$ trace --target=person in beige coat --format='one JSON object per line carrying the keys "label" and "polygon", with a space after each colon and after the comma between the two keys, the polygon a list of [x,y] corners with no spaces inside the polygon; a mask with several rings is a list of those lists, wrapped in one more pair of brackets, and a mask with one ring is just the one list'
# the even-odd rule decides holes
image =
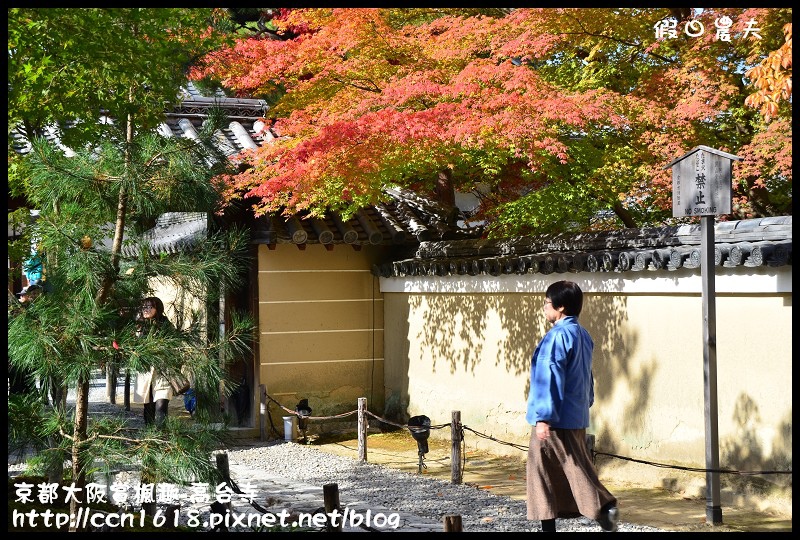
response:
{"label": "person in beige coat", "polygon": [[[169,401],[173,398],[173,391],[169,380],[159,374],[154,366],[147,372],[137,373],[134,395],[134,403],[144,403],[143,407],[145,424],[150,425],[154,423],[162,426],[168,414]],[[147,332],[150,325],[165,326],[172,326],[164,313],[164,306],[159,297],[148,297],[142,301],[140,309],[141,320],[137,332],[138,337]]]}

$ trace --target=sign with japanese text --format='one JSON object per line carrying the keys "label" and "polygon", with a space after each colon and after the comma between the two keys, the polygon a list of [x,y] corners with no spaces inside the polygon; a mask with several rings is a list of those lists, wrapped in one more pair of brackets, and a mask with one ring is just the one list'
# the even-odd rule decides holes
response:
{"label": "sign with japanese text", "polygon": [[731,158],[738,159],[737,157],[700,148],[678,160],[672,164],[673,184],[673,217],[686,217],[710,215],[722,215],[731,213],[732,190],[731,185]]}

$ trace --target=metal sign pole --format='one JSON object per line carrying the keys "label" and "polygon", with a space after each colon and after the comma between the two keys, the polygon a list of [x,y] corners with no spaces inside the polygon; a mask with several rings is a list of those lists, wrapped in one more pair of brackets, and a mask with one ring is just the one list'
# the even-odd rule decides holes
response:
{"label": "metal sign pole", "polygon": [[700,217],[701,227],[701,268],[702,288],[705,438],[707,522],[717,525],[722,524],[722,514],[720,502],[718,421],[717,398],[715,279],[715,243],[714,216],[729,214],[731,210],[732,189],[731,184],[731,163],[743,159],[738,156],[705,146],[700,145],[668,164],[665,169],[672,168],[673,178],[673,217]]}
{"label": "metal sign pole", "polygon": [[719,467],[717,388],[716,343],[715,273],[714,238],[714,216],[701,216],[701,265],[703,320],[704,397],[705,421],[706,491],[706,521],[715,525],[722,524],[722,512],[720,504],[720,484],[718,471]]}

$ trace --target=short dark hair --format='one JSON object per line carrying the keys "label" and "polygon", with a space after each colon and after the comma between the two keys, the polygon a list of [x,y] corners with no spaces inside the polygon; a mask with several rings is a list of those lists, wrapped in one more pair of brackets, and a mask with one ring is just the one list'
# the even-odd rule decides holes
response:
{"label": "short dark hair", "polygon": [[546,298],[550,299],[554,308],[563,307],[565,315],[578,317],[582,311],[583,295],[581,288],[575,283],[571,281],[563,280],[551,284],[547,289],[545,294]]}

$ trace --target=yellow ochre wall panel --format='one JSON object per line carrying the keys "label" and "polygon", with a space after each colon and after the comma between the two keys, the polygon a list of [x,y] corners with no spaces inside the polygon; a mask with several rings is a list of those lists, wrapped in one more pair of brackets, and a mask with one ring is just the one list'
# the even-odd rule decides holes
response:
{"label": "yellow ochre wall panel", "polygon": [[[307,398],[316,416],[330,415],[356,409],[358,397],[367,397],[369,410],[382,411],[384,394],[383,371],[383,302],[378,278],[372,275],[371,268],[383,249],[364,245],[359,251],[342,244],[329,251],[320,245],[307,245],[304,251],[293,245],[279,244],[273,249],[259,245],[258,256],[259,344],[260,381],[266,385],[268,395],[292,410],[300,398]],[[328,427],[324,421],[315,422],[315,429],[325,431]],[[337,429],[342,429],[336,422],[328,422]],[[271,410],[282,412],[272,403]]]}

